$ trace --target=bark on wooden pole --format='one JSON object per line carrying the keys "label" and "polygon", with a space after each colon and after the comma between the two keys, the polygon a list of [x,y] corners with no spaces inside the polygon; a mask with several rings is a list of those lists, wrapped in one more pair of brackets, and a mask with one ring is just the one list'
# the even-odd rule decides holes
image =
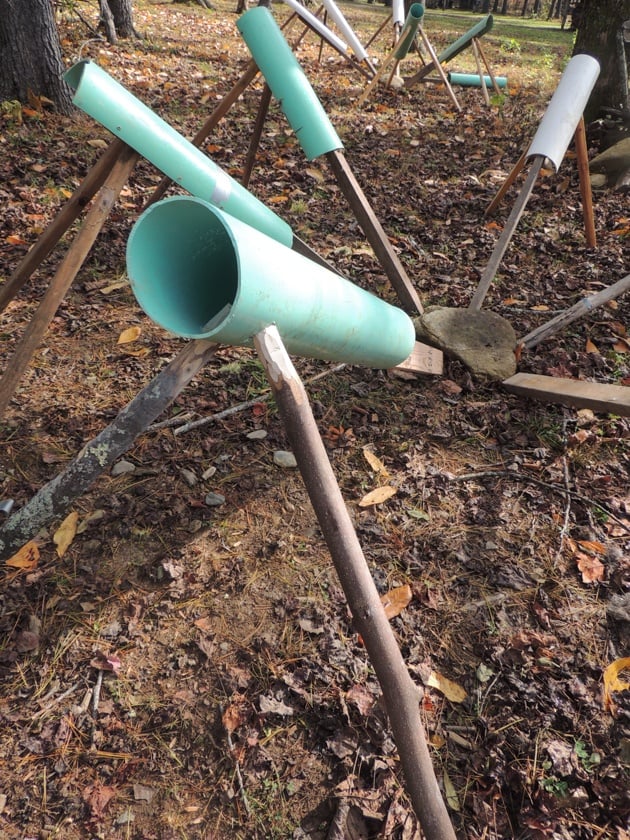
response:
{"label": "bark on wooden pole", "polygon": [[455,835],[433,769],[419,710],[419,693],[409,674],[375,586],[315,422],[306,391],[286,351],[276,327],[271,326],[258,333],[254,339],[255,346],[266,372],[307,490],[330,552],[353,617],[353,626],[362,636],[369,657],[380,683],[395,742],[397,746],[409,795],[427,840],[455,840]]}
{"label": "bark on wooden pole", "polygon": [[66,469],[47,484],[0,528],[0,560],[8,559],[54,518],[65,514],[77,498],[87,491],[93,482],[118,458],[129,449],[137,437],[147,429],[178,395],[216,351],[218,344],[205,340],[189,342],[185,347],[118,415],[115,420],[86,445]]}
{"label": "bark on wooden pole", "polygon": [[56,312],[92,247],[119,194],[140,156],[127,145],[112,167],[109,175],[88,212],[80,230],[55,274],[38,308],[25,331],[20,344],[8,364],[4,374],[0,380],[0,417],[2,417],[20,381]]}

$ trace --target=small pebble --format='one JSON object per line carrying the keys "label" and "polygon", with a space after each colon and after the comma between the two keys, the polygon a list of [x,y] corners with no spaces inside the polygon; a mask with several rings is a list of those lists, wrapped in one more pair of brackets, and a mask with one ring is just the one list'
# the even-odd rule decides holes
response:
{"label": "small pebble", "polygon": [[247,434],[246,437],[251,440],[260,440],[264,439],[268,436],[268,432],[263,429],[257,429]]}
{"label": "small pebble", "polygon": [[210,466],[208,469],[203,472],[202,477],[203,480],[207,480],[213,476],[217,471],[217,470],[216,466]]}
{"label": "small pebble", "polygon": [[278,450],[273,453],[273,463],[278,466],[284,468],[297,468],[297,462],[293,453],[289,451]]}
{"label": "small pebble", "polygon": [[205,504],[209,506],[219,506],[225,503],[225,497],[217,493],[211,492],[206,495],[205,500]]}
{"label": "small pebble", "polygon": [[180,471],[181,476],[189,487],[192,487],[196,485],[198,480],[196,474],[191,470],[184,468],[183,467]]}
{"label": "small pebble", "polygon": [[125,460],[121,460],[115,464],[112,468],[111,473],[112,476],[117,476],[122,475],[128,473],[134,472],[136,468],[134,464]]}

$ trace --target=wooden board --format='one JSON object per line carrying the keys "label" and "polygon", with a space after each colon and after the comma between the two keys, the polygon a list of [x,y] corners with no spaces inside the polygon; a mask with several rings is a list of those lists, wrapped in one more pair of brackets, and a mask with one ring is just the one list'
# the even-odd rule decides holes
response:
{"label": "wooden board", "polygon": [[597,412],[611,413],[623,416],[630,416],[630,387],[595,383],[556,377],[524,373],[518,373],[503,382],[504,387],[513,393],[548,402],[555,402],[577,408],[588,408]]}
{"label": "wooden board", "polygon": [[443,355],[442,351],[419,342],[416,342],[411,354],[405,361],[393,368],[395,370],[437,375],[441,375],[443,371]]}

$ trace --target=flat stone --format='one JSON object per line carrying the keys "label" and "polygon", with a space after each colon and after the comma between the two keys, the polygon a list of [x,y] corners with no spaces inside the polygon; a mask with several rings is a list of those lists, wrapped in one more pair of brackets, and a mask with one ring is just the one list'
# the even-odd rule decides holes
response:
{"label": "flat stone", "polygon": [[218,493],[211,492],[206,495],[205,500],[205,504],[209,506],[219,506],[225,503],[226,499],[223,495]]}
{"label": "flat stone", "polygon": [[459,360],[477,377],[493,381],[507,379],[516,372],[516,333],[509,322],[497,314],[487,310],[476,311],[445,307],[438,307],[426,311],[422,316],[413,319],[418,340],[440,349],[448,356]]}
{"label": "flat stone", "polygon": [[273,452],[273,463],[277,466],[284,468],[297,468],[297,462],[293,453],[289,451],[278,450]]}
{"label": "flat stone", "polygon": [[591,160],[589,167],[591,175],[591,183],[594,188],[627,186],[630,181],[630,136],[619,141]]}
{"label": "flat stone", "polygon": [[268,432],[263,429],[259,429],[251,432],[246,435],[247,438],[251,440],[260,440],[264,439],[268,436]]}
{"label": "flat stone", "polygon": [[111,474],[113,476],[117,476],[136,471],[136,466],[132,463],[125,460],[120,460],[112,467]]}

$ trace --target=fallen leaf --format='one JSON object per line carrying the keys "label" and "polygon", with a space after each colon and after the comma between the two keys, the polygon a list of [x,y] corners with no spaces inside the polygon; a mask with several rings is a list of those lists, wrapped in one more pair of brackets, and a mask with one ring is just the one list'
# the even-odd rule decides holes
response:
{"label": "fallen leaf", "polygon": [[444,791],[447,804],[450,809],[457,812],[460,812],[460,805],[458,796],[455,788],[446,771],[444,771],[443,774]]}
{"label": "fallen leaf", "polygon": [[384,464],[373,452],[366,447],[364,447],[362,451],[365,458],[373,470],[385,478],[389,478],[389,474]]}
{"label": "fallen leaf", "polygon": [[354,684],[346,694],[346,700],[354,704],[362,715],[367,716],[375,705],[375,699],[372,693],[364,686],[359,684]]}
{"label": "fallen leaf", "polygon": [[31,571],[37,567],[40,554],[37,544],[33,541],[30,541],[20,548],[18,552],[6,561],[6,565],[13,568],[22,569],[26,571]]}
{"label": "fallen leaf", "polygon": [[323,183],[325,180],[325,176],[320,170],[312,168],[306,168],[305,173],[311,177],[319,183]]}
{"label": "fallen leaf", "polygon": [[82,797],[90,811],[92,817],[97,819],[102,817],[107,806],[114,797],[117,791],[114,787],[103,785],[98,782],[87,787],[83,792]]}
{"label": "fallen leaf", "polygon": [[142,331],[140,327],[134,326],[124,330],[119,336],[117,341],[117,345],[129,343],[136,341],[141,334]]}
{"label": "fallen leaf", "polygon": [[234,700],[224,711],[222,717],[222,721],[225,728],[228,733],[233,733],[246,721],[249,713],[249,703],[243,695],[233,695]]}
{"label": "fallen leaf", "polygon": [[588,353],[599,354],[599,351],[596,345],[589,339],[587,339],[585,347],[585,352]]}
{"label": "fallen leaf", "polygon": [[583,582],[590,583],[603,580],[605,575],[605,566],[597,557],[583,552],[576,552],[576,561],[578,569],[581,573]]}
{"label": "fallen leaf", "polygon": [[4,239],[8,244],[15,245],[23,245],[27,244],[26,240],[22,237],[16,234],[11,234]]}
{"label": "fallen leaf", "polygon": [[622,338],[618,338],[613,345],[613,348],[616,352],[621,354],[630,352],[630,343],[626,340]]}
{"label": "fallen leaf", "polygon": [[127,348],[123,348],[121,352],[125,352],[125,355],[141,358],[145,357],[152,351],[147,347],[143,347],[137,350],[131,350]]}
{"label": "fallen leaf", "polygon": [[630,670],[630,656],[616,660],[606,667],[603,674],[603,700],[604,710],[614,715],[615,705],[611,693],[630,689],[630,683],[619,679],[619,674],[625,670]]}
{"label": "fallen leaf", "polygon": [[391,619],[399,615],[408,605],[412,599],[412,590],[410,585],[406,584],[393,589],[380,597],[383,604],[387,618]]}
{"label": "fallen leaf", "polygon": [[73,511],[67,516],[53,536],[53,541],[57,547],[57,554],[61,559],[71,544],[76,534],[77,526],[79,517],[78,513]]}
{"label": "fallen leaf", "polygon": [[387,500],[397,493],[396,488],[389,485],[385,485],[376,488],[365,495],[358,503],[360,507],[367,507],[373,505],[379,504]]}
{"label": "fallen leaf", "polygon": [[98,670],[111,672],[116,675],[118,675],[122,664],[120,658],[114,654],[106,654],[99,650],[90,662],[90,666]]}
{"label": "fallen leaf", "polygon": [[456,703],[462,703],[467,697],[467,693],[460,685],[448,679],[438,672],[432,671],[429,676],[424,682],[429,687],[433,687],[442,693],[450,701]]}

